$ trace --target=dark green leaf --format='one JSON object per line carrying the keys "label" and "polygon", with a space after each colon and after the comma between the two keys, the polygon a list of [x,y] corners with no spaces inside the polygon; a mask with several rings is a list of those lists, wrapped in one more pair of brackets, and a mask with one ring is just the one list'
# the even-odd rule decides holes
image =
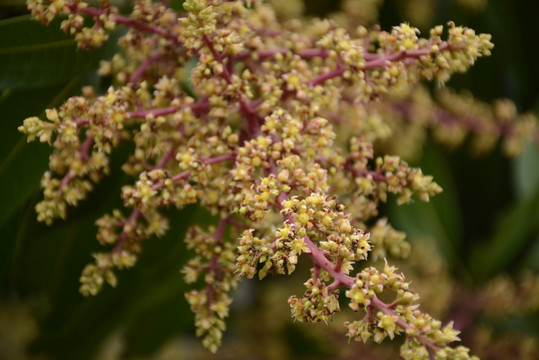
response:
{"label": "dark green leaf", "polygon": [[189,60],[185,65],[183,77],[180,84],[182,88],[186,93],[195,98],[197,98],[196,92],[193,85],[191,77],[191,72],[197,64],[198,62],[198,57],[194,57],[190,59]]}
{"label": "dark green leaf", "polygon": [[470,262],[476,278],[480,280],[485,280],[499,272],[508,268],[516,259],[519,255],[523,255],[523,253],[533,240],[539,227],[539,187],[536,187],[533,196],[522,199],[516,206],[505,214],[495,229],[494,238],[487,244],[478,244],[475,249],[470,255]]}
{"label": "dark green leaf", "polygon": [[171,0],[169,4],[170,8],[178,12],[183,13],[185,12],[185,9],[183,7],[184,0]]}
{"label": "dark green leaf", "polygon": [[432,175],[435,181],[442,186],[443,192],[431,199],[429,203],[425,203],[416,199],[413,204],[398,206],[392,203],[389,209],[391,223],[398,229],[405,231],[410,239],[417,237],[428,237],[435,241],[440,252],[448,262],[455,265],[460,263],[458,254],[462,240],[462,221],[457,200],[457,194],[452,175],[444,158],[436,146],[429,145],[425,150],[419,163],[413,165],[420,167],[425,174]]}
{"label": "dark green leaf", "polygon": [[515,161],[514,172],[515,183],[517,192],[520,197],[524,197],[532,195],[534,190],[539,183],[539,150],[536,144],[530,142],[525,146],[524,151]]}
{"label": "dark green leaf", "polygon": [[26,16],[0,21],[0,89],[37,87],[63,83],[71,80],[75,77],[95,69],[98,65],[100,60],[111,56],[116,48],[116,42],[119,32],[112,33],[110,40],[100,48],[88,51],[78,50],[74,39],[60,31],[56,22],[48,26],[44,26]]}
{"label": "dark green leaf", "polygon": [[526,255],[521,264],[522,268],[527,269],[529,269],[537,273],[539,273],[539,234],[535,239],[532,245],[529,250],[528,250]]}

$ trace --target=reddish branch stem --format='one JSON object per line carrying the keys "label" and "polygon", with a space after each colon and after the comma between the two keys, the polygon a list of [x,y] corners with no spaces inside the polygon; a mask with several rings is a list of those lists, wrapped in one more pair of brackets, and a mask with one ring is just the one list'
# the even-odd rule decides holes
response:
{"label": "reddish branch stem", "polygon": [[[308,235],[304,235],[303,239],[308,249],[307,253],[313,261],[314,265],[314,276],[318,279],[320,268],[325,270],[336,280],[327,287],[333,291],[340,286],[351,288],[355,285],[356,279],[344,273],[339,263],[335,264],[328,259],[320,248],[310,239]],[[403,51],[399,53],[375,58],[367,62],[362,68],[363,71],[378,67],[385,67],[390,61],[396,61],[407,58],[417,58],[430,53],[430,49],[409,52]],[[384,303],[375,296],[370,298],[371,306],[386,314],[396,318],[396,324],[406,331],[412,327],[400,318],[390,306]],[[350,68],[339,66],[338,68],[327,73],[320,75],[308,82],[308,86],[314,86],[322,83],[330,79],[343,75]],[[223,66],[223,78],[230,84],[232,83],[230,74],[221,57],[216,51],[211,40],[207,35],[202,38],[216,61],[220,62]],[[365,171],[353,168],[351,165],[346,164],[352,172],[357,175],[364,176],[371,175],[376,181],[388,181],[381,173]],[[418,340],[431,351],[439,349],[439,346],[431,340],[422,335],[417,335]],[[249,107],[243,102],[240,93],[240,110],[248,120],[256,111]],[[286,193],[281,193],[277,199],[277,203],[273,205],[281,211],[281,202],[289,198]],[[303,53],[304,56],[311,57],[326,55],[322,52],[318,52],[313,50]],[[260,52],[258,56],[267,57],[273,56],[281,51],[277,50],[273,52]],[[291,225],[295,223],[295,218],[291,215],[283,215],[284,219]],[[440,45],[440,51],[450,48],[448,44]],[[274,165],[269,171],[276,176],[276,170]],[[249,123],[251,129],[254,127]]]}
{"label": "reddish branch stem", "polygon": [[334,291],[339,287],[343,285],[339,280],[336,280],[331,283],[331,284],[327,286],[328,293],[330,293]]}
{"label": "reddish branch stem", "polygon": [[[180,180],[188,178],[190,174],[190,170],[187,170],[183,172],[176,175],[171,178],[173,182],[176,182]],[[152,190],[156,190],[161,188],[161,186],[156,186],[152,187]],[[158,185],[160,185],[159,183]]]}
{"label": "reddish branch stem", "polygon": [[354,167],[350,164],[344,164],[344,169],[350,172],[356,176],[366,178],[370,176],[374,181],[379,182],[386,182],[389,180],[383,175],[381,170],[373,171],[372,171],[365,169],[359,169]]}
{"label": "reddish branch stem", "polygon": [[[235,153],[230,153],[232,154],[227,154],[214,157],[203,160],[204,165],[210,165],[218,163],[235,159],[236,155]],[[190,170],[187,170],[175,175],[170,179],[175,182],[186,179],[190,176],[191,172]],[[155,191],[160,189],[164,186],[162,183],[158,183],[153,185],[151,189]]]}
{"label": "reddish branch stem", "polygon": [[349,70],[348,68],[344,67],[339,67],[335,69],[328,72],[329,73],[322,74],[314,78],[307,83],[308,87],[313,87],[333,78],[339,77],[344,74],[345,71]]}
{"label": "reddish branch stem", "polygon": [[237,220],[231,217],[228,217],[227,220],[228,223],[233,226],[239,228],[244,228],[248,227],[248,224],[245,223]]}
{"label": "reddish branch stem", "polygon": [[[304,59],[309,59],[318,57],[321,58],[327,58],[330,52],[325,49],[311,48],[313,49],[305,49],[297,51],[297,55]],[[285,54],[291,50],[283,47],[279,49],[260,50],[256,52],[256,56],[259,60],[263,60],[274,57],[279,54]],[[247,51],[233,57],[234,60],[245,60],[251,57],[254,53]]]}
{"label": "reddish branch stem", "polygon": [[[375,68],[385,67],[392,62],[407,59],[416,59],[431,53],[431,48],[409,51],[401,51],[397,53],[385,55],[365,52],[363,57],[367,61],[363,67],[358,70],[365,71]],[[319,75],[308,82],[308,86],[312,87],[320,84],[330,79],[342,76],[346,70],[358,71],[349,67],[339,66],[337,68],[326,73]],[[326,59],[329,55],[329,51],[325,49],[313,48],[298,50],[297,55],[304,59],[319,58]],[[256,54],[258,58],[262,60],[274,57],[278,54],[284,54],[291,50],[282,48],[281,49],[265,50],[259,50]],[[446,50],[460,49],[461,47],[444,42],[439,48],[438,52]],[[244,60],[249,58],[252,54],[251,52],[245,52],[235,56],[233,60]],[[213,45],[210,50],[215,57],[216,54]],[[210,41],[206,35],[205,40],[206,42]]]}
{"label": "reddish branch stem", "polygon": [[[144,32],[153,33],[162,37],[171,39],[175,41],[178,40],[163,29],[159,27],[144,23],[134,19],[115,14],[112,19],[117,23],[122,24],[127,26]],[[76,3],[72,3],[66,5],[70,10],[77,14],[78,13],[88,15],[94,17],[97,21],[101,15],[107,15],[106,11],[98,9],[92,8],[79,8]]]}
{"label": "reddish branch stem", "polygon": [[[87,136],[83,144],[81,144],[77,150],[77,153],[82,161],[88,161],[89,157],[89,153],[94,142],[94,136],[90,135],[87,132]],[[69,170],[62,179],[58,189],[59,196],[60,194],[61,196],[65,188],[77,175],[74,170]]]}
{"label": "reddish branch stem", "polygon": [[[111,252],[111,256],[116,253],[122,250],[125,244],[129,239],[130,226],[132,226],[139,218],[143,216],[141,209],[135,208],[128,219],[123,226],[122,232],[119,237],[119,240],[115,247]],[[174,145],[163,157],[153,169],[162,169],[166,167],[169,161],[173,159],[177,148]],[[226,154],[204,160],[204,164],[208,165],[234,159],[236,154]],[[172,177],[172,181],[176,182],[188,178],[191,172],[188,170]],[[157,184],[152,187],[152,190],[158,190],[164,186],[161,184]]]}
{"label": "reddish branch stem", "polygon": [[[247,122],[247,129],[249,130],[251,137],[256,137],[259,132],[259,128],[258,121],[262,119],[257,113],[245,100],[242,93],[238,91],[239,104],[240,108],[240,112],[243,116],[243,117]],[[232,75],[229,71],[229,66],[223,62],[223,56],[218,53],[215,48],[212,39],[208,36],[204,34],[203,40],[215,60],[222,65],[222,71],[221,75],[229,85],[233,85]],[[231,64],[231,59],[229,59],[229,64]]]}
{"label": "reddish branch stem", "polygon": [[138,82],[145,74],[148,69],[155,63],[160,60],[163,56],[162,52],[157,52],[157,53],[145,59],[138,68],[134,71],[129,80],[130,83],[134,84]]}
{"label": "reddish branch stem", "polygon": [[230,160],[234,160],[236,158],[236,154],[234,153],[230,153],[232,154],[226,154],[218,156],[211,158],[206,159],[203,161],[205,165],[209,165],[213,164]]}
{"label": "reddish branch stem", "polygon": [[122,251],[125,244],[129,238],[128,234],[129,234],[130,227],[134,225],[139,218],[143,215],[140,209],[135,208],[132,212],[127,220],[123,226],[122,232],[119,237],[117,244],[111,252],[110,256],[112,257],[113,255],[118,253]]}
{"label": "reddish branch stem", "polygon": [[[316,245],[306,234],[303,239],[308,249],[307,253],[313,260],[316,278],[321,268],[326,271],[336,280],[327,288],[332,291],[341,286],[352,288],[355,284],[355,278],[344,273],[339,263],[335,264],[325,256],[323,250]],[[367,61],[360,71],[386,66],[391,62],[407,59],[419,58],[430,53],[431,49],[423,49],[414,51],[404,51],[397,53],[378,57],[368,56]],[[112,15],[115,22],[146,32],[155,34],[176,41],[178,40],[164,29],[129,18],[118,15]],[[238,93],[239,99],[240,112],[248,123],[252,138],[256,136],[259,127],[257,123],[261,116],[245,101],[242,93]],[[112,251],[111,255],[120,252],[129,238],[131,228],[143,214],[140,208],[135,208],[123,225],[123,230],[116,245]],[[228,63],[224,63],[224,58],[216,52],[213,41],[205,34],[203,40],[216,61],[223,66],[222,76],[228,84],[233,84],[230,64],[233,59],[228,59]],[[370,298],[372,307],[385,314],[396,318],[396,324],[405,331],[411,329],[410,325],[400,318],[390,306],[374,296]],[[347,70],[356,70],[340,65],[335,69],[314,78],[307,83],[311,87],[321,84],[328,80],[342,76]],[[141,110],[128,113],[127,118],[143,118],[149,115],[159,116],[170,115],[179,110],[174,107],[160,109]],[[79,8],[73,3],[66,5],[74,12],[88,15],[98,19],[102,15],[106,15],[106,10],[102,10],[87,8]],[[359,176],[366,176],[371,175],[376,181],[387,181],[381,173],[357,169],[346,163],[345,168]],[[299,56],[304,58],[327,57],[329,53],[323,49],[307,49],[299,51]],[[222,243],[225,229],[230,221],[223,217],[220,221],[214,237],[216,246]],[[203,160],[204,164],[209,165],[234,159],[236,154],[227,154]],[[137,81],[156,58],[147,59],[132,76],[133,81]],[[174,156],[175,148],[172,148],[158,163],[155,168],[164,168]],[[440,347],[431,340],[422,335],[418,335],[417,339],[431,350],[436,350]],[[209,271],[214,272],[219,271],[217,254],[213,254],[209,264]],[[267,51],[259,51],[258,56],[262,58],[272,57],[284,50]],[[172,177],[173,182],[188,178],[191,172],[185,171]],[[209,283],[206,288],[208,307],[212,300],[213,294],[213,286]],[[290,215],[284,215],[285,220],[292,224],[296,223],[294,217]],[[451,49],[449,44],[445,43],[439,47],[439,51]],[[281,201],[288,198],[287,194],[281,193],[277,201]],[[235,58],[240,59],[245,55],[241,54]],[[91,142],[94,139],[89,136],[87,140]],[[79,124],[85,124],[82,119]]]}
{"label": "reddish branch stem", "polygon": [[169,107],[165,108],[155,109],[150,109],[135,111],[127,113],[127,118],[144,118],[149,115],[158,116],[163,116],[172,114],[178,111],[178,108],[174,107]]}
{"label": "reddish branch stem", "polygon": [[[431,49],[429,48],[411,51],[402,51],[398,53],[386,55],[382,55],[366,62],[364,66],[358,70],[365,71],[376,68],[385,67],[392,62],[407,59],[417,59],[431,53]],[[354,69],[341,66],[327,73],[319,75],[311,80],[307,83],[310,87],[318,85],[330,79],[340,77],[346,70],[355,71]],[[460,48],[457,46],[453,46],[445,42],[439,46],[439,51],[458,49]]]}
{"label": "reddish branch stem", "polygon": [[[313,243],[307,235],[303,237],[309,251],[311,252],[307,254],[313,259],[313,261],[328,272],[335,279],[336,283],[332,284],[332,288],[336,288],[336,285],[342,285],[348,288],[353,288],[356,279],[343,273],[341,269],[335,270],[334,264],[325,257],[322,250]],[[372,305],[378,310],[397,319],[396,324],[404,330],[411,329],[411,326],[399,317],[390,307],[375,296],[370,298],[370,300]],[[431,340],[422,335],[418,335],[417,337],[423,345],[433,350],[438,350],[439,346]],[[293,221],[293,217],[287,217],[288,221]]]}
{"label": "reddish branch stem", "polygon": [[154,168],[155,169],[165,169],[170,160],[172,160],[175,156],[177,147],[176,146],[172,146],[170,150],[164,155]]}
{"label": "reddish branch stem", "polygon": [[[343,273],[341,268],[336,268],[335,264],[332,262],[324,255],[323,250],[316,246],[309,236],[305,235],[303,239],[309,251],[307,253],[313,261],[314,265],[327,271],[335,280],[332,284],[329,285],[328,289],[334,290],[341,285],[351,289],[355,284],[355,278]],[[399,317],[391,307],[380,300],[375,296],[369,298],[373,307],[387,315],[396,318],[396,324],[405,331],[411,329],[411,326]],[[420,342],[430,350],[433,351],[439,350],[440,346],[431,340],[424,336],[419,334],[417,338]],[[295,220],[293,216],[289,215],[283,215],[284,219],[290,224],[294,224]],[[285,193],[280,193],[279,199],[287,200],[289,196],[281,196]]]}

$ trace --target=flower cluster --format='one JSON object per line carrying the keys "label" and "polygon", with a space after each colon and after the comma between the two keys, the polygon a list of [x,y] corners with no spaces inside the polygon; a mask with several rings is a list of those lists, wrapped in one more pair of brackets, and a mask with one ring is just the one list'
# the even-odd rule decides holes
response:
{"label": "flower cluster", "polygon": [[[503,151],[509,156],[519,155],[523,150],[523,146],[529,142],[539,142],[539,129],[536,119],[532,113],[518,114],[515,104],[507,99],[498,99],[491,105],[478,101],[470,93],[458,94],[446,87],[436,90],[433,98],[423,86],[417,86],[394,95],[379,103],[369,103],[366,107],[343,102],[347,115],[356,119],[353,125],[362,127],[369,136],[366,140],[376,143],[385,150],[394,153],[400,154],[405,158],[413,158],[421,149],[421,145],[430,130],[437,141],[452,148],[461,145],[469,135],[471,141],[470,146],[474,154],[483,154],[492,150],[501,139]],[[392,141],[395,137],[400,138],[398,142]],[[380,119],[387,119],[385,125]]]}
{"label": "flower cluster", "polygon": [[333,314],[340,311],[337,292],[329,292],[327,286],[322,282],[315,282],[312,278],[304,284],[307,289],[302,299],[298,299],[294,296],[291,296],[288,301],[291,307],[292,317],[297,320],[304,322],[308,321],[313,322],[318,322],[323,321],[326,323],[330,320]]}
{"label": "flower cluster", "polygon": [[[367,341],[372,338],[375,342],[381,342],[387,337],[393,338],[397,334],[404,332],[409,337],[402,347],[401,353],[405,359],[417,359],[428,358],[430,353],[434,352],[437,359],[468,359],[467,351],[462,352],[459,356],[455,357],[452,349],[445,347],[450,343],[457,340],[458,331],[453,330],[451,322],[443,328],[440,321],[418,310],[417,302],[420,297],[412,291],[402,275],[395,273],[396,269],[392,266],[388,266],[387,263],[382,273],[375,268],[367,268],[356,276],[354,285],[345,293],[350,300],[349,306],[355,311],[362,309],[366,313],[365,317],[361,320],[345,324],[348,329],[348,336],[357,340]],[[378,297],[385,290],[393,291],[397,295],[390,305],[380,304]],[[450,351],[452,356],[447,355]]]}
{"label": "flower cluster", "polygon": [[206,272],[204,279],[205,287],[200,290],[193,290],[186,294],[187,300],[195,314],[195,324],[198,336],[204,336],[203,343],[210,351],[215,352],[221,343],[222,334],[226,327],[224,320],[228,315],[229,306],[232,301],[228,293],[235,288],[238,279],[234,272],[235,266],[235,252],[232,243],[223,240],[227,219],[221,220],[217,229],[210,227],[207,231],[199,227],[191,227],[186,240],[188,248],[196,250],[197,256],[188,261],[182,271],[188,284],[196,282],[201,273]]}
{"label": "flower cluster", "polygon": [[[359,28],[356,36],[328,20],[312,20],[307,27],[293,21],[281,24],[270,6],[260,1],[186,0],[181,15],[160,2],[136,0],[131,16],[124,16],[107,0],[97,10],[81,0],[29,0],[34,17],[48,24],[56,15],[68,15],[61,28],[74,35],[81,47],[98,46],[107,38],[106,31],[121,25],[129,29],[119,41],[122,51],[101,65],[100,74],[112,77],[114,85],[101,97],[87,89],[83,97],[70,98],[59,110],[47,110],[47,120],[28,118],[20,128],[29,138],[53,143],[50,168],[43,178],[45,199],[36,206],[39,220],[50,223],[56,218],[65,218],[68,205],[77,205],[108,170],[108,156],[120,142],[132,142],[135,149],[122,168],[134,180],[122,189],[122,199],[130,214],[118,209],[97,220],[99,242],[113,250],[94,255],[95,261],[83,270],[81,293],[95,295],[105,283],[116,285],[114,270],[134,266],[144,238],[163,235],[167,230],[166,207],[197,203],[221,219],[216,228],[192,227],[186,241],[196,254],[182,270],[188,283],[203,281],[202,288],[185,294],[194,313],[197,333],[212,352],[220,345],[231,300],[230,294],[240,276],[293,273],[301,255],[313,259],[312,277],[305,282],[307,290],[302,298],[289,297],[293,318],[303,321],[328,322],[339,309],[339,288],[346,287],[351,309],[366,311],[365,319],[347,323],[350,338],[379,341],[403,333],[407,336],[401,352],[406,359],[469,359],[466,348],[450,348],[447,344],[458,339],[456,331],[418,310],[418,296],[389,264],[381,273],[374,268],[361,269],[360,263],[368,258],[406,257],[411,250],[402,233],[392,228],[386,218],[379,218],[378,206],[394,195],[399,204],[409,203],[414,196],[425,202],[442,190],[433,180],[395,155],[374,156],[373,141],[387,136],[393,129],[372,111],[373,104],[415,87],[421,79],[447,82],[452,74],[466,71],[479,57],[491,55],[490,36],[450,23],[444,40],[444,26],[436,26],[425,39],[408,23],[387,30]],[[244,229],[237,239],[224,240],[227,226]],[[382,292],[394,292],[396,297],[390,305],[382,301]],[[369,120],[356,126],[361,110]]]}
{"label": "flower cluster", "polygon": [[51,224],[54,218],[65,218],[67,205],[77,205],[80,200],[84,199],[93,188],[93,184],[100,180],[109,170],[109,162],[108,155],[111,151],[125,136],[124,130],[125,110],[127,102],[123,95],[128,91],[110,89],[104,96],[95,97],[91,91],[87,91],[86,97],[72,97],[58,109],[46,110],[46,121],[33,117],[26,119],[18,130],[28,135],[28,142],[38,138],[42,142],[53,143],[54,151],[50,158],[50,170],[42,177],[42,186],[44,190],[44,200],[39,203],[36,208],[39,220]]}

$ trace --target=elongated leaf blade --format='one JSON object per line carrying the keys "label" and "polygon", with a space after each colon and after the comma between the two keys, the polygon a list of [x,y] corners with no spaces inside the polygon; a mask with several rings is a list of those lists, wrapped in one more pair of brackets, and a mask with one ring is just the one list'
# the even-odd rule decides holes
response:
{"label": "elongated leaf blade", "polygon": [[537,231],[539,227],[539,187],[537,187],[533,195],[523,199],[505,214],[496,227],[495,235],[491,241],[487,244],[478,244],[471,256],[471,264],[477,279],[484,281],[500,272],[505,270],[517,260],[520,255],[521,257],[537,235]]}
{"label": "elongated leaf blade", "polygon": [[0,89],[39,87],[58,84],[69,81],[75,77],[93,70],[98,66],[100,60],[111,56],[115,48],[118,33],[113,33],[109,41],[100,48],[87,51],[78,49],[76,43],[73,38],[63,33],[56,22],[47,27],[38,23],[27,16],[14,18],[0,21]]}

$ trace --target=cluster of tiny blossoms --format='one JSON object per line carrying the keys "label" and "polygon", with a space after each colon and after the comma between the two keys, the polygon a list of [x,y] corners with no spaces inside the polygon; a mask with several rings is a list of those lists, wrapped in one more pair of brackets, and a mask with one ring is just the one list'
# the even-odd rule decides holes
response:
{"label": "cluster of tiny blossoms", "polygon": [[201,290],[193,290],[185,295],[195,315],[195,322],[198,337],[204,335],[203,345],[215,353],[226,326],[224,320],[228,316],[229,306],[232,301],[228,293],[235,288],[238,278],[234,275],[236,255],[232,243],[223,241],[225,228],[229,220],[224,219],[219,222],[218,228],[211,227],[206,230],[199,227],[192,227],[186,239],[189,249],[195,249],[198,256],[188,261],[183,271],[187,283],[194,283],[202,273],[207,272],[204,277],[205,287]]}
{"label": "cluster of tiny blossoms", "polygon": [[[446,87],[436,89],[434,96],[436,102],[423,85],[419,85],[385,98],[383,102],[374,102],[364,105],[342,102],[342,108],[348,118],[354,119],[353,124],[371,134],[368,141],[374,142],[386,151],[399,154],[406,158],[412,158],[419,153],[429,131],[437,141],[451,148],[459,146],[469,137],[471,150],[474,154],[479,155],[492,151],[500,139],[503,152],[509,156],[520,155],[526,143],[530,142],[539,143],[539,129],[537,118],[531,113],[519,114],[514,103],[508,99],[497,99],[492,105],[478,101],[469,93],[458,94]],[[393,141],[396,137],[400,141]]]}
{"label": "cluster of tiny blossoms", "polygon": [[[394,267],[388,266],[387,261],[383,273],[372,267],[365,269],[356,275],[355,281],[350,290],[346,290],[346,296],[350,298],[350,306],[354,311],[365,310],[365,315],[363,319],[344,324],[348,329],[348,337],[366,342],[372,338],[376,342],[380,343],[387,337],[393,339],[396,334],[404,333],[408,336],[401,348],[401,356],[406,359],[426,359],[430,358],[443,359],[468,358],[468,349],[461,347],[453,348],[446,346],[452,342],[458,340],[458,331],[454,330],[451,322],[442,328],[442,323],[429,315],[420,311],[417,304],[419,296],[411,290],[403,275],[396,273]],[[397,295],[391,304],[382,304],[376,296],[386,290],[393,291]]]}
{"label": "cluster of tiny blossoms", "polygon": [[[207,349],[218,350],[231,300],[229,293],[241,276],[293,273],[301,255],[313,260],[312,277],[305,282],[305,296],[289,298],[293,318],[303,321],[328,322],[339,309],[338,292],[344,286],[353,311],[366,311],[365,319],[346,323],[350,338],[379,341],[406,333],[402,356],[408,359],[469,359],[467,349],[448,347],[458,333],[418,309],[418,297],[389,264],[382,272],[359,265],[372,252],[374,257],[406,257],[410,249],[404,235],[378,215],[378,205],[394,196],[400,205],[416,199],[427,201],[442,190],[431,177],[409,166],[397,156],[375,156],[371,139],[384,130],[383,121],[370,127],[352,126],[342,100],[361,107],[426,78],[446,82],[453,73],[466,71],[479,57],[491,54],[490,36],[449,23],[444,41],[442,25],[431,30],[428,38],[421,38],[418,30],[404,23],[389,31],[358,29],[356,37],[329,20],[313,20],[308,23],[293,21],[281,25],[270,6],[258,1],[187,0],[182,4],[186,13],[178,13],[159,2],[136,0],[131,15],[123,17],[110,1],[100,0],[98,9],[81,0],[29,0],[29,7],[36,18],[47,24],[58,15],[66,15],[61,28],[74,35],[81,47],[99,46],[116,25],[129,28],[119,43],[123,50],[101,66],[100,74],[112,77],[115,85],[99,97],[86,88],[84,96],[71,98],[57,110],[47,110],[46,119],[26,119],[20,129],[30,141],[36,138],[53,146],[49,171],[43,176],[44,200],[36,206],[39,220],[50,223],[57,218],[65,218],[68,205],[77,205],[108,170],[108,157],[119,143],[129,141],[136,147],[122,168],[134,181],[121,190],[125,209],[117,209],[97,220],[99,242],[112,250],[95,254],[95,262],[83,269],[81,291],[85,295],[96,294],[105,283],[116,286],[115,270],[134,266],[143,239],[167,233],[166,207],[198,203],[220,219],[218,227],[192,228],[186,242],[197,254],[183,269],[187,283],[202,279],[206,286],[185,295],[194,313],[198,333]],[[382,291],[393,291],[397,298],[389,305],[378,298]],[[236,240],[224,238],[226,227],[238,228],[240,235]]]}

